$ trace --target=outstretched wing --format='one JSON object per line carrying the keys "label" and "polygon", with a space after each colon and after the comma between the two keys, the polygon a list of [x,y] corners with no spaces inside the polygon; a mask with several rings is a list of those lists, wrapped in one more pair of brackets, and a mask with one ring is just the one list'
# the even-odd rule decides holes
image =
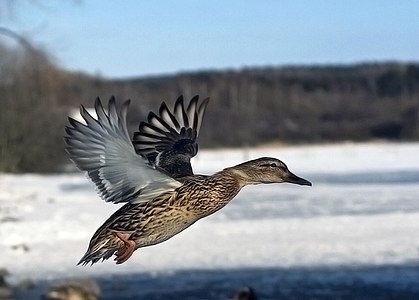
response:
{"label": "outstretched wing", "polygon": [[193,175],[190,159],[197,154],[198,150],[197,139],[206,107],[210,98],[205,98],[199,106],[199,96],[193,97],[186,109],[181,95],[177,100],[172,111],[167,106],[165,102],[161,104],[158,115],[150,111],[146,122],[141,122],[139,126],[139,131],[134,133],[133,141],[136,153],[148,159],[150,163],[163,170],[171,176],[176,178]]}
{"label": "outstretched wing", "polygon": [[66,149],[71,159],[79,169],[85,171],[96,186],[100,195],[105,201],[117,203],[129,201],[145,194],[153,195],[172,190],[181,185],[178,181],[155,169],[144,159],[136,154],[128,133],[126,122],[126,118],[129,100],[124,103],[118,112],[114,97],[109,100],[108,112],[106,113],[98,97],[95,102],[96,119],[91,116],[83,106],[81,106],[80,113],[86,124],[81,123],[69,117],[70,126],[65,128],[68,135],[65,139],[67,145]]}

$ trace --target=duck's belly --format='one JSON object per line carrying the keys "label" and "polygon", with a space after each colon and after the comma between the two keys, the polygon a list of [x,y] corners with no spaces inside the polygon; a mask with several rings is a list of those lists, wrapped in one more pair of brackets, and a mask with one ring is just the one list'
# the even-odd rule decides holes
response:
{"label": "duck's belly", "polygon": [[177,209],[173,209],[154,215],[150,218],[141,222],[139,227],[130,238],[136,242],[138,248],[157,244],[165,241],[187,228],[199,219],[193,214],[189,212]]}

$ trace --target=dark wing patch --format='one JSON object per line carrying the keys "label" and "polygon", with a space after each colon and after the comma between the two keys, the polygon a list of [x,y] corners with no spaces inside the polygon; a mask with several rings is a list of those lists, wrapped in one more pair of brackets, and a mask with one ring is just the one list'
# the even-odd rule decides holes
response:
{"label": "dark wing patch", "polygon": [[139,131],[134,133],[133,142],[136,153],[148,159],[150,163],[164,170],[172,177],[179,177],[188,176],[193,174],[189,159],[197,154],[198,150],[197,140],[205,111],[209,98],[204,99],[199,105],[199,96],[192,97],[186,109],[181,95],[176,101],[173,110],[169,109],[165,102],[160,105],[158,116],[155,112],[150,112],[146,122],[141,122],[139,126]]}

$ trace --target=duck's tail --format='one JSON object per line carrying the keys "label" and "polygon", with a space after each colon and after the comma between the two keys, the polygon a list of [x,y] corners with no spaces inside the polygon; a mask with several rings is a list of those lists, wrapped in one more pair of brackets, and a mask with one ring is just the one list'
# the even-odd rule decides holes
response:
{"label": "duck's tail", "polygon": [[[110,258],[115,254],[116,258],[115,259],[117,263],[121,263],[127,260],[130,256],[126,257],[126,253],[127,249],[126,244],[116,233],[106,228],[99,228],[92,238],[89,244],[88,250],[78,263],[78,265],[82,265],[84,266],[90,263],[92,265],[100,260],[104,261]],[[120,259],[123,254],[125,254],[124,259]]]}

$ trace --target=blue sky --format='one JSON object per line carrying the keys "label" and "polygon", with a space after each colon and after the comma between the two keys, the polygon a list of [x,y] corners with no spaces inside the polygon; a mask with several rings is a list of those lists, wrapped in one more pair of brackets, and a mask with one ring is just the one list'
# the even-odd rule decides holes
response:
{"label": "blue sky", "polygon": [[128,77],[153,74],[162,74],[203,69],[241,68],[245,66],[338,63],[391,60],[419,61],[419,1],[388,1],[384,0],[356,1],[326,1],[222,0],[203,1],[191,0],[164,1],[160,0],[144,1],[127,0],[121,1],[90,0],[74,1],[55,0],[51,1],[32,1],[43,4],[39,7],[22,0],[15,8],[14,18],[5,19],[2,15],[0,26],[7,26],[32,38],[35,43],[49,50],[63,67],[109,77]]}

